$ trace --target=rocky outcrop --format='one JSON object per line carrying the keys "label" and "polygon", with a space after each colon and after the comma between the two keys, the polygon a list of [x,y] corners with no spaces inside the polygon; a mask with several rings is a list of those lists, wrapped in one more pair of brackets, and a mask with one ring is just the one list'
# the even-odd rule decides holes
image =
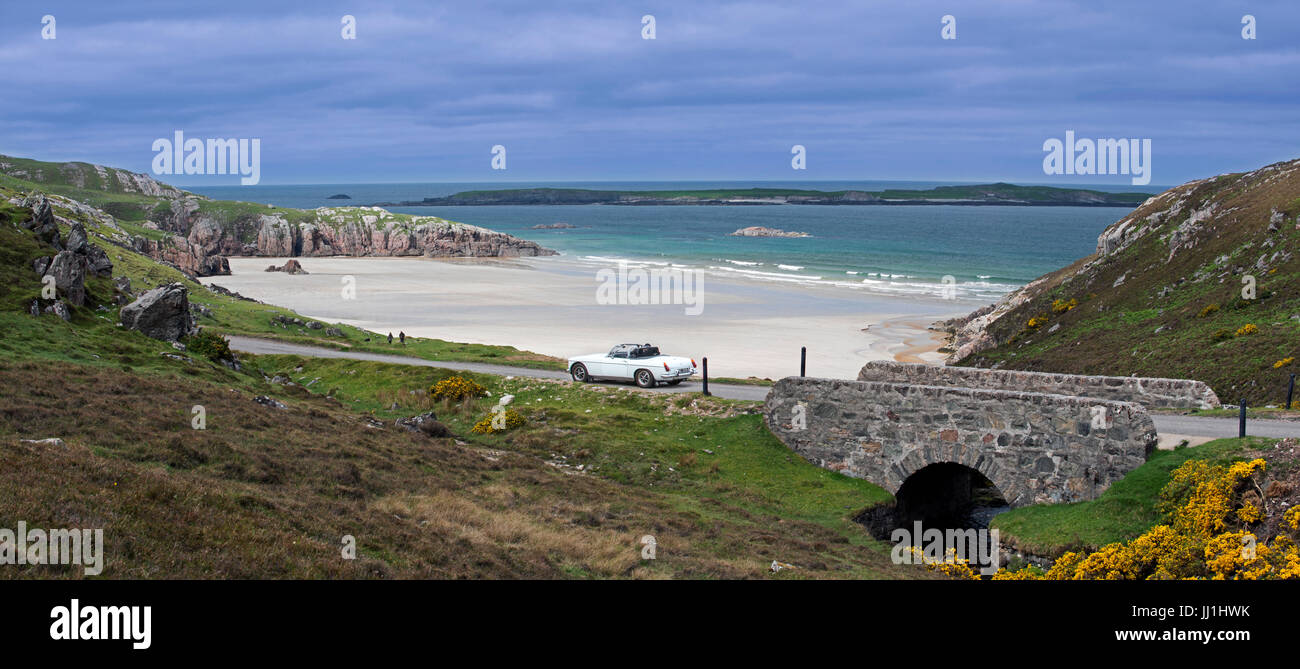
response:
{"label": "rocky outcrop", "polygon": [[[72,221],[67,240],[61,240],[49,200],[43,196],[31,199],[34,216],[29,227],[40,240],[60,251],[56,254],[35,259],[32,264],[34,272],[43,277],[50,277],[58,295],[73,306],[84,306],[87,301],[86,280],[89,276],[110,277],[113,266],[106,253],[99,247],[89,242],[85,228],[80,222]],[[60,305],[66,310],[66,305]]]}
{"label": "rocky outcrop", "polygon": [[227,256],[301,257],[313,256],[521,257],[555,255],[554,251],[529,241],[479,227],[446,221],[440,218],[397,215],[378,208],[322,208],[309,212],[244,214],[227,221],[218,214],[205,212],[197,197],[173,200],[170,213],[157,221],[159,228],[172,234],[161,240],[134,239],[135,250],[168,263],[196,277],[230,274]]}
{"label": "rocky outcrop", "polygon": [[86,302],[85,280],[89,270],[89,262],[86,256],[68,251],[63,251],[54,256],[43,276],[52,277],[58,294],[75,306],[84,306]]}
{"label": "rocky outcrop", "polygon": [[32,218],[24,222],[21,226],[34,232],[38,240],[44,244],[62,250],[63,246],[51,203],[48,197],[39,193],[32,193],[22,201],[21,205],[32,210]]}
{"label": "rocky outcrop", "polygon": [[120,311],[122,325],[128,328],[137,330],[152,338],[168,341],[175,341],[194,333],[193,318],[189,307],[188,292],[183,284],[174,283],[148,291]]}
{"label": "rocky outcrop", "polygon": [[752,237],[767,237],[794,238],[811,237],[807,232],[788,231],[760,226],[751,226],[736,230],[729,236]]}
{"label": "rocky outcrop", "polygon": [[99,247],[90,243],[84,225],[79,222],[73,222],[65,246],[66,251],[86,257],[87,263],[87,268],[90,273],[98,277],[105,278],[111,277],[113,265],[106,253]]}
{"label": "rocky outcrop", "polygon": [[341,209],[321,208],[312,222],[293,223],[276,214],[260,216],[256,245],[258,255],[278,257],[313,256],[408,256],[443,257],[523,257],[556,255],[555,251],[541,247],[536,243],[476,226],[456,223],[433,217],[399,217],[380,209]]}
{"label": "rocky outcrop", "polygon": [[281,272],[292,275],[303,274],[309,274],[296,259],[289,259],[284,265],[280,266],[271,265],[267,267],[266,272]]}
{"label": "rocky outcrop", "polygon": [[429,437],[442,438],[453,436],[449,428],[438,420],[434,412],[428,412],[412,417],[396,419],[395,425],[414,432],[419,432]]}
{"label": "rocky outcrop", "polygon": [[551,224],[539,224],[533,226],[529,229],[538,230],[573,229],[578,228],[575,225],[563,222],[558,222]]}

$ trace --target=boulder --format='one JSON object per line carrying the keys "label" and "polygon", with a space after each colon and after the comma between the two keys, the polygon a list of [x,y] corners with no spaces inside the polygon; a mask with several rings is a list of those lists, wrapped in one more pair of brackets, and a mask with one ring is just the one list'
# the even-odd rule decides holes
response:
{"label": "boulder", "polygon": [[71,251],[61,251],[52,259],[47,268],[44,275],[53,277],[55,286],[60,294],[70,303],[76,306],[85,306],[86,296],[84,281],[89,270],[89,262],[86,255],[75,253]]}
{"label": "boulder", "polygon": [[89,272],[100,277],[110,277],[113,266],[106,253],[99,247],[89,242],[88,235],[82,223],[74,222],[65,243],[65,250],[85,256],[87,260]]}
{"label": "boulder", "polygon": [[190,312],[187,289],[182,284],[173,283],[147,292],[131,303],[121,309],[121,322],[125,327],[137,330],[152,338],[168,341],[175,341],[194,332],[193,318]]}
{"label": "boulder", "polygon": [[266,272],[282,272],[293,275],[300,274],[309,274],[296,259],[290,259],[282,266],[278,266],[272,265],[267,267]]}
{"label": "boulder", "polygon": [[438,438],[451,437],[452,433],[446,425],[438,421],[434,412],[429,412],[412,417],[396,419],[395,424],[408,430],[425,434],[426,436]]}
{"label": "boulder", "polygon": [[71,321],[71,314],[66,304],[61,301],[57,301],[44,309],[44,313],[51,313],[61,318],[65,321]]}
{"label": "boulder", "polygon": [[281,402],[268,396],[261,395],[254,397],[254,402],[267,407],[283,410],[288,408],[287,406]]}
{"label": "boulder", "polygon": [[36,446],[65,447],[65,442],[60,438],[54,437],[56,438],[32,439],[21,439],[19,443]]}

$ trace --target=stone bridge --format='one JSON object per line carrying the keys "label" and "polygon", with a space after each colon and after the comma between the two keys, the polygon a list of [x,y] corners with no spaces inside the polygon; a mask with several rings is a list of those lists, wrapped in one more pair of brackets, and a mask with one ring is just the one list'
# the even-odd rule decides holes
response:
{"label": "stone bridge", "polygon": [[859,372],[858,380],[909,384],[1023,391],[1134,402],[1150,408],[1184,408],[1211,409],[1220,407],[1219,398],[1206,383],[1194,380],[1161,378],[1097,376],[937,365],[888,361],[873,361],[865,364]]}
{"label": "stone bridge", "polygon": [[1155,425],[1142,406],[1132,402],[1011,390],[947,387],[898,383],[788,377],[776,383],[767,396],[764,410],[767,427],[787,446],[815,464],[878,484],[897,496],[906,481],[928,466],[952,463],[978,472],[991,481],[1011,506],[1090,500],[1144,461],[1156,445]]}

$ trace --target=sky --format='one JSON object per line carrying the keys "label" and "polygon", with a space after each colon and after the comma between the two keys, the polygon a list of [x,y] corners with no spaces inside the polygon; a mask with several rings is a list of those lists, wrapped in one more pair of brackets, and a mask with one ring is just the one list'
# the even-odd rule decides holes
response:
{"label": "sky", "polygon": [[[180,131],[190,138],[258,138],[261,184],[332,183],[641,180],[915,180],[1125,184],[1129,175],[1052,175],[1043,173],[1044,142],[1073,130],[1078,137],[1151,139],[1151,183],[1167,185],[1300,157],[1300,3],[1293,0],[1046,0],[670,1],[666,0],[405,2],[77,1],[0,3],[0,153],[46,160],[79,160],[152,173],[154,141]],[[162,175],[159,179],[182,186],[237,184],[237,176]],[[506,147],[506,170],[492,169],[492,146]],[[792,169],[792,146],[805,146],[806,169]],[[344,15],[355,17],[355,40],[343,37]],[[1255,17],[1253,41],[1242,38],[1246,14]],[[643,39],[645,15],[654,16],[654,39]],[[54,39],[43,39],[47,15],[53,17]]]}

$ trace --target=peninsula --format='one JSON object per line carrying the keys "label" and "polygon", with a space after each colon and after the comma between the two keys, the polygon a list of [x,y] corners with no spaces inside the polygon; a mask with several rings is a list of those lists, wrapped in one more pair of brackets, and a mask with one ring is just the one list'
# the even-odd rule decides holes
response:
{"label": "peninsula", "polygon": [[966,205],[1039,206],[1093,206],[1136,207],[1152,196],[1146,193],[1113,193],[1104,191],[995,183],[996,184],[942,186],[924,190],[890,189],[874,192],[854,190],[835,191],[771,188],[700,190],[631,191],[555,188],[535,188],[463,191],[449,196],[424,198],[416,201],[382,202],[372,205],[384,207],[516,205],[704,205],[727,206],[760,205]]}

